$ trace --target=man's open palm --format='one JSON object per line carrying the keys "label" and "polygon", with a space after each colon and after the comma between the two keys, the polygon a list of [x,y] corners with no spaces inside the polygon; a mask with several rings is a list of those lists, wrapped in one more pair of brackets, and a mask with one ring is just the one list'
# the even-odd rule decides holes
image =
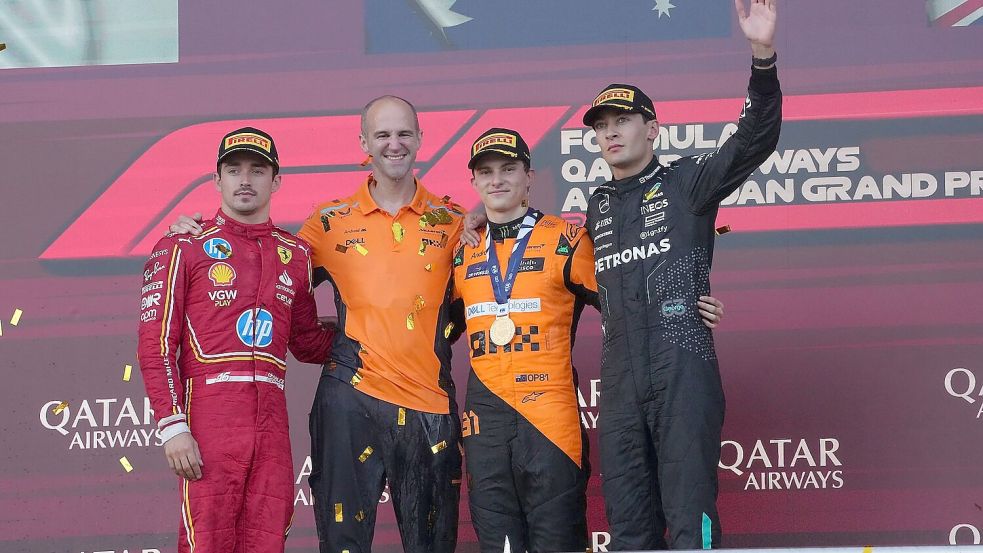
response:
{"label": "man's open palm", "polygon": [[773,46],[777,17],[777,0],[750,0],[750,10],[746,8],[744,0],[735,0],[735,4],[741,29],[748,40],[756,44],[769,47]]}

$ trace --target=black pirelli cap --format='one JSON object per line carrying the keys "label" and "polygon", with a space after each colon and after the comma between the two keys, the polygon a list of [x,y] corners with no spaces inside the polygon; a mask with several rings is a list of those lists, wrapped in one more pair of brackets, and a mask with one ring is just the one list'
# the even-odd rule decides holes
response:
{"label": "black pirelli cap", "polygon": [[251,152],[259,155],[269,161],[274,167],[279,168],[279,164],[277,150],[272,137],[263,131],[252,127],[244,127],[231,132],[224,136],[219,146],[217,163],[221,164],[224,158],[235,152]]}
{"label": "black pirelli cap", "polygon": [[519,133],[513,130],[501,128],[491,128],[485,132],[473,143],[468,168],[473,169],[479,157],[489,153],[495,153],[522,161],[531,166],[531,154],[528,146]]}
{"label": "black pirelli cap", "polygon": [[638,88],[632,85],[622,84],[611,84],[606,87],[596,96],[591,105],[584,115],[582,123],[586,126],[591,127],[601,111],[606,108],[612,108],[631,113],[641,113],[646,120],[656,119],[656,115],[653,104],[650,98]]}

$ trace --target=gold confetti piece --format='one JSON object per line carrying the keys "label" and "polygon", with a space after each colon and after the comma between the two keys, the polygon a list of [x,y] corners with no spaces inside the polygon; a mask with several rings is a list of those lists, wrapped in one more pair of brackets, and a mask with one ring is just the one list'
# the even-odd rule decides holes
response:
{"label": "gold confetti piece", "polygon": [[52,413],[56,415],[60,414],[60,413],[70,405],[67,401],[62,401],[62,402],[53,408]]}
{"label": "gold confetti piece", "polygon": [[431,213],[436,225],[444,225],[451,224],[453,220],[449,213],[447,209],[442,208],[431,211]]}
{"label": "gold confetti piece", "polygon": [[417,295],[415,299],[414,305],[414,309],[418,312],[422,310],[425,306],[425,301],[422,295]]}
{"label": "gold confetti piece", "polygon": [[124,456],[119,459],[120,463],[123,467],[127,473],[132,472],[133,468],[129,461],[128,461],[127,457]]}
{"label": "gold confetti piece", "polygon": [[360,510],[354,517],[356,521],[361,522],[366,518],[364,512]]}
{"label": "gold confetti piece", "polygon": [[335,522],[340,523],[344,521],[343,512],[343,505],[340,503],[335,503]]}
{"label": "gold confetti piece", "polygon": [[414,315],[415,314],[411,313],[407,316],[406,321],[406,326],[407,330],[414,330],[415,326],[415,322]]}
{"label": "gold confetti piece", "polygon": [[427,225],[427,219],[425,215],[421,217],[419,221],[419,225],[421,229],[425,229]]}
{"label": "gold confetti piece", "polygon": [[421,256],[425,255],[427,244],[423,241],[421,240],[420,246],[418,252],[419,255]]}
{"label": "gold confetti piece", "polygon": [[460,485],[462,482],[462,480],[460,479],[452,479],[451,482],[452,485]]}
{"label": "gold confetti piece", "polygon": [[425,270],[428,272],[432,272],[432,264],[428,264],[425,266]]}
{"label": "gold confetti piece", "polygon": [[399,243],[404,239],[405,235],[405,230],[403,226],[398,222],[394,222],[392,225],[392,231],[394,240]]}
{"label": "gold confetti piece", "polygon": [[0,323],[0,337],[4,336],[3,335],[2,327],[2,323]]}
{"label": "gold confetti piece", "polygon": [[345,253],[348,251],[348,247],[341,244],[337,244],[336,247],[336,251],[340,252],[341,253]]}
{"label": "gold confetti piece", "polygon": [[658,182],[650,188],[643,196],[644,201],[649,201],[654,198],[659,194],[661,187],[661,182]]}
{"label": "gold confetti piece", "polygon": [[447,447],[447,443],[446,440],[444,440],[435,445],[431,448],[432,452],[435,454],[443,450]]}
{"label": "gold confetti piece", "polygon": [[356,373],[357,374],[354,374],[350,380],[350,384],[353,386],[357,386],[357,385],[362,379],[362,377]]}
{"label": "gold confetti piece", "polygon": [[20,320],[23,313],[21,309],[15,309],[15,310],[12,317],[9,323],[13,326],[17,326]]}
{"label": "gold confetti piece", "polygon": [[444,335],[445,339],[449,339],[450,336],[455,326],[453,322],[451,322],[445,327],[444,331]]}
{"label": "gold confetti piece", "polygon": [[446,203],[445,204],[450,202],[451,198],[449,195],[446,195],[441,199],[442,203]]}
{"label": "gold confetti piece", "polygon": [[374,451],[372,447],[368,445],[358,458],[359,462],[364,463]]}
{"label": "gold confetti piece", "polygon": [[6,49],[6,44],[4,43],[0,43],[0,51],[2,51]]}
{"label": "gold confetti piece", "polygon": [[719,236],[727,233],[731,231],[731,226],[729,225],[724,225],[726,226],[722,226],[715,229],[715,235]]}
{"label": "gold confetti piece", "polygon": [[406,412],[405,408],[400,407],[398,410],[397,419],[397,424],[400,426],[404,426],[406,421]]}
{"label": "gold confetti piece", "polygon": [[131,377],[132,366],[128,364],[124,367],[123,381],[128,382],[130,381]]}
{"label": "gold confetti piece", "polygon": [[363,245],[359,244],[355,244],[355,247],[354,245],[356,251],[363,256],[365,256],[369,253],[368,251]]}

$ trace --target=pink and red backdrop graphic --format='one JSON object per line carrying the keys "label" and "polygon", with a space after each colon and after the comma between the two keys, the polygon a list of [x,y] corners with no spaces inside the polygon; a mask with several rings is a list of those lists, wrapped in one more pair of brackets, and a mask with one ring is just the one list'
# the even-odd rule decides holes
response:
{"label": "pink and red backdrop graphic", "polygon": [[[349,194],[365,175],[357,142],[359,109],[372,96],[394,92],[418,104],[424,134],[418,173],[433,191],[472,205],[466,154],[472,139],[491,125],[516,128],[532,146],[537,175],[534,205],[578,221],[590,189],[607,178],[590,133],[578,123],[585,103],[608,82],[636,82],[654,96],[664,129],[657,148],[662,157],[715,149],[740,111],[749,63],[728,0],[676,0],[679,12],[653,10],[654,0],[632,0],[620,8],[648,24],[619,30],[616,17],[595,28],[583,24],[588,12],[553,7],[550,32],[530,35],[542,13],[530,13],[522,27],[500,29],[477,0],[460,0],[450,8],[468,21],[428,11],[440,2],[414,1],[384,15],[385,2],[292,3],[290,8],[249,0],[232,11],[217,5],[181,5],[179,63],[137,66],[5,70],[0,73],[0,165],[3,169],[0,250],[0,360],[5,421],[0,427],[0,549],[7,551],[174,551],[178,517],[175,482],[155,441],[139,375],[124,383],[123,365],[134,364],[141,260],[177,213],[212,212],[218,201],[208,182],[218,138],[239,124],[255,124],[277,137],[285,176],[272,210],[275,222],[295,229],[316,202]],[[718,239],[712,290],[727,303],[727,319],[716,335],[728,404],[721,464],[721,509],[727,547],[978,543],[983,521],[983,439],[983,157],[983,53],[979,26],[931,25],[921,2],[831,0],[823,3],[783,2],[779,48],[786,121],[779,150],[721,210],[717,222],[734,230]],[[296,519],[287,550],[312,550],[317,544],[306,481],[307,417],[319,368],[291,362],[288,388],[297,480]],[[580,376],[583,421],[594,438],[598,403],[599,317],[590,311],[581,322],[575,357]],[[597,468],[589,488],[591,527],[598,550],[607,542]],[[394,517],[384,504],[376,535],[379,551],[399,551]],[[476,551],[464,494],[459,551]],[[467,352],[458,346],[454,374],[463,383]],[[317,291],[322,313],[334,311],[328,287]],[[14,309],[24,310],[18,325],[9,324]],[[127,474],[119,464],[124,455],[135,469]],[[973,2],[949,2],[965,12]]]}

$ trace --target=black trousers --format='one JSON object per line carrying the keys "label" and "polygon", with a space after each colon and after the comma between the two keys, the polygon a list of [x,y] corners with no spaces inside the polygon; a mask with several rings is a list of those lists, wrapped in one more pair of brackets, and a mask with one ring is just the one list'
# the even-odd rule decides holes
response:
{"label": "black trousers", "polygon": [[610,550],[705,549],[721,547],[721,530],[716,505],[718,490],[717,469],[725,404],[716,360],[705,361],[694,356],[686,363],[653,363],[634,374],[614,366],[602,367],[602,388],[599,418],[600,457],[607,518],[611,529]]}
{"label": "black trousers", "polygon": [[441,415],[407,409],[369,396],[331,375],[321,375],[310,417],[312,467],[309,482],[314,498],[314,508],[321,553],[367,553],[371,551],[378,502],[388,480],[404,550],[408,553],[452,553],[456,547],[461,476],[460,431],[456,413]]}
{"label": "black trousers", "polygon": [[481,553],[502,553],[507,536],[511,551],[536,553],[563,551],[586,551],[588,543],[586,513],[586,487],[590,472],[586,436],[579,424],[577,430],[581,435],[582,468],[512,407],[490,392],[480,394],[480,384],[472,374],[464,415],[470,418],[470,434],[463,438],[468,476],[470,510]]}

